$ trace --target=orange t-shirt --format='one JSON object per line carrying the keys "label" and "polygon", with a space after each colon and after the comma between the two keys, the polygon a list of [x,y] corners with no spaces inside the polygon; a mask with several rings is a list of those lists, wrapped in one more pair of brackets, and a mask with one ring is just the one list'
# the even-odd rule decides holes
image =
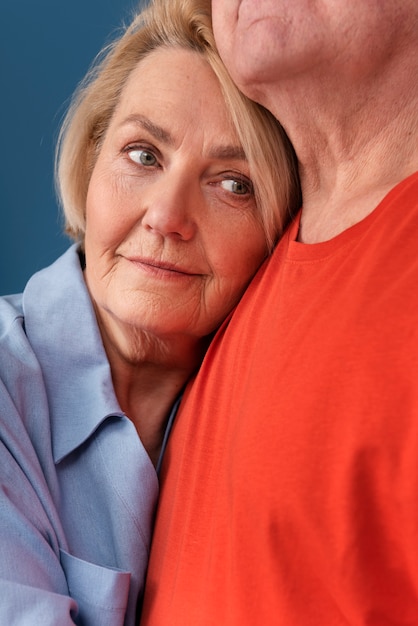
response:
{"label": "orange t-shirt", "polygon": [[281,240],[271,260],[262,268],[232,316],[217,335],[194,383],[188,390],[169,443],[162,480],[162,491],[150,563],[142,626],[359,626],[418,625],[418,173],[397,185],[368,217],[330,241],[312,245],[295,242],[298,219]]}

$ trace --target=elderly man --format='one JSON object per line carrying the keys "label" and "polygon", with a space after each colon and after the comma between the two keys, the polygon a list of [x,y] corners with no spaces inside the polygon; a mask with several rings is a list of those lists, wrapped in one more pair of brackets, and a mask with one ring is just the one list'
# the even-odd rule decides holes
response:
{"label": "elderly man", "polygon": [[261,269],[231,319],[220,331],[194,384],[188,392],[170,444],[149,573],[144,618],[146,626],[269,626],[372,626],[418,624],[418,135],[418,2],[408,0],[212,0],[213,22],[219,49],[235,81],[245,93],[268,108],[282,123],[298,155],[304,206],[279,243],[271,260]]}

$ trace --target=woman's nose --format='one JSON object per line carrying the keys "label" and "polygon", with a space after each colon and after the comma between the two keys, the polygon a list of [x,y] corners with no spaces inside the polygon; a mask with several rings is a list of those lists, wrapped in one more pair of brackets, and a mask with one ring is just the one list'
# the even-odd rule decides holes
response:
{"label": "woman's nose", "polygon": [[192,239],[196,231],[196,215],[199,208],[199,195],[197,189],[190,180],[179,179],[174,176],[168,177],[158,185],[148,197],[144,216],[142,222],[145,228],[164,237],[173,237],[185,240]]}

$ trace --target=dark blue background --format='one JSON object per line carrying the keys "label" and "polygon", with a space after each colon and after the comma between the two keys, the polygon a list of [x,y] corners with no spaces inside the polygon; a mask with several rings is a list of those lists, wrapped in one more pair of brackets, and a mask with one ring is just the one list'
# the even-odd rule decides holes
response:
{"label": "dark blue background", "polygon": [[139,0],[0,0],[0,146],[0,197],[1,217],[0,240],[0,294],[14,293],[22,290],[28,278],[37,270],[52,262],[71,242],[62,232],[62,222],[54,191],[53,176],[54,147],[60,121],[73,91],[104,44],[113,38],[122,24],[130,21],[134,9],[140,5]]}

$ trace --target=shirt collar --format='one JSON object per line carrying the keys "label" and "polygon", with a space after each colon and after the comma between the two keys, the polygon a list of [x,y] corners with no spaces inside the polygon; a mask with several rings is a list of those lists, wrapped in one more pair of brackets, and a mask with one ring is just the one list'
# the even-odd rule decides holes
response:
{"label": "shirt collar", "polygon": [[50,411],[53,455],[56,464],[83,443],[94,433],[102,422],[111,416],[122,417],[123,415],[114,392],[109,364],[102,342],[92,303],[86,287],[79,259],[76,243],[51,266],[37,273],[29,280],[23,295],[23,305],[26,333],[41,365]]}

